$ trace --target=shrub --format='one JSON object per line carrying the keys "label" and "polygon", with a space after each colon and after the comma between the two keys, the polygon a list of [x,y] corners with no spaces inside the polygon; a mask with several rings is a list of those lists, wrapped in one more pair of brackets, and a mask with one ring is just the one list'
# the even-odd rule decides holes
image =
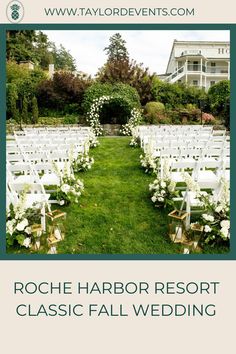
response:
{"label": "shrub", "polygon": [[38,85],[37,95],[39,104],[42,108],[41,113],[45,113],[45,109],[56,111],[60,111],[64,114],[81,113],[81,106],[83,99],[85,91],[91,84],[91,79],[86,77],[79,77],[75,76],[71,73],[67,72],[58,72],[54,74],[54,75],[52,80],[45,80]]}
{"label": "shrub", "polygon": [[155,100],[163,103],[166,108],[171,108],[173,109],[186,107],[187,104],[191,104],[197,107],[199,106],[199,99],[206,99],[206,93],[201,89],[195,87],[187,86],[182,83],[175,83],[173,84],[156,79],[153,82],[152,90],[152,94]]}
{"label": "shrub", "polygon": [[153,124],[158,123],[160,119],[162,119],[165,108],[164,104],[160,102],[148,102],[145,106],[144,111],[145,119],[148,123]]}
{"label": "shrub", "polygon": [[202,115],[202,119],[203,123],[208,124],[214,124],[215,120],[215,118],[212,114],[204,113]]}
{"label": "shrub", "polygon": [[64,118],[60,117],[40,117],[38,121],[38,124],[47,125],[55,125],[55,126],[63,124]]}
{"label": "shrub", "polygon": [[72,115],[66,115],[63,119],[63,124],[77,124],[78,122],[78,116]]}
{"label": "shrub", "polygon": [[229,118],[230,114],[229,110],[230,102],[230,84],[229,80],[223,80],[210,87],[210,88],[208,92],[208,98],[211,111],[214,115],[219,116],[222,118],[224,124],[228,127],[229,127]]}
{"label": "shrub", "polygon": [[82,103],[83,112],[86,113],[90,110],[91,105],[93,104],[94,100],[99,98],[103,96],[117,96],[122,97],[133,106],[135,107],[139,107],[140,105],[139,96],[136,90],[128,85],[120,83],[113,84],[107,84],[95,83],[87,89],[84,95],[83,105]]}

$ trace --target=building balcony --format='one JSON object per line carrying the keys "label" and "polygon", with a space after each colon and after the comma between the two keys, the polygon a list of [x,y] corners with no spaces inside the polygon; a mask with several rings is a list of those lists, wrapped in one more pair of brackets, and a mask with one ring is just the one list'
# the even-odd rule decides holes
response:
{"label": "building balcony", "polygon": [[193,72],[211,74],[228,74],[228,67],[226,66],[213,66],[207,67],[204,65],[201,66],[200,64],[189,64],[188,63],[186,72]]}
{"label": "building balcony", "polygon": [[179,81],[185,76],[192,75],[192,76],[207,77],[221,77],[222,79],[227,78],[229,78],[229,68],[226,66],[208,66],[197,64],[185,64],[179,68],[174,72],[165,78],[164,81],[172,83]]}

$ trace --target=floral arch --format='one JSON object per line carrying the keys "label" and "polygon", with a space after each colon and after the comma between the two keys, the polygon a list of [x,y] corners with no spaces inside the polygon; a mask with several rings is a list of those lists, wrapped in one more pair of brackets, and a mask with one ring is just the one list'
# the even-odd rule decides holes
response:
{"label": "floral arch", "polygon": [[121,106],[125,106],[126,110],[128,109],[130,113],[130,117],[127,123],[122,126],[121,131],[122,135],[131,135],[132,128],[140,123],[141,119],[141,111],[133,105],[121,95],[112,95],[108,96],[102,96],[98,98],[94,99],[87,114],[87,120],[89,124],[92,128],[96,136],[102,135],[103,129],[100,121],[100,117],[101,111],[104,105],[114,102],[119,102]]}

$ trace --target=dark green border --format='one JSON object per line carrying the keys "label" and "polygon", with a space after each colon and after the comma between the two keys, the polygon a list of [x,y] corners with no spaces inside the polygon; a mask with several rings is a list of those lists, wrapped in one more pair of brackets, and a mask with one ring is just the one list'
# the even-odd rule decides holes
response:
{"label": "dark green border", "polygon": [[[236,239],[231,238],[231,245],[229,253],[221,255],[214,254],[210,255],[183,255],[179,254],[167,255],[163,254],[159,255],[141,255],[137,254],[131,255],[111,255],[107,254],[87,255],[72,255],[68,254],[62,255],[28,255],[6,254],[5,235],[5,204],[6,192],[5,194],[6,178],[5,170],[6,128],[5,123],[6,119],[5,106],[6,102],[5,91],[5,76],[6,78],[5,65],[6,43],[5,36],[6,30],[24,30],[28,29],[43,30],[190,30],[230,30],[231,46],[231,79],[236,77],[236,24],[20,24],[16,25],[10,24],[0,24],[0,41],[1,45],[0,50],[0,103],[1,101],[0,110],[1,121],[0,138],[0,163],[2,167],[0,174],[0,185],[1,195],[0,206],[2,213],[0,223],[0,232],[3,242],[0,242],[0,260],[93,260],[184,260],[236,260]],[[235,133],[236,129],[236,120],[232,118],[236,116],[236,80],[231,80],[231,135],[232,137]],[[231,184],[231,210],[235,210],[235,202],[234,197],[236,184],[234,180]],[[232,163],[232,151],[234,152],[236,148],[236,142],[231,139],[231,161]],[[234,235],[235,225],[235,220],[231,217],[231,235]],[[231,177],[235,175],[235,165],[231,163]]]}

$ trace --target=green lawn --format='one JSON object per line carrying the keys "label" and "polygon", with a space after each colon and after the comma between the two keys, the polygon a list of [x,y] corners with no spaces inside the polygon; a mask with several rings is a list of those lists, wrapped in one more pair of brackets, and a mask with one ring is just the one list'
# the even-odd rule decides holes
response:
{"label": "green lawn", "polygon": [[100,139],[101,145],[97,148],[91,151],[91,155],[96,159],[91,171],[79,174],[85,185],[85,191],[78,205],[71,205],[63,209],[67,212],[66,229],[66,239],[58,245],[58,253],[121,254],[143,254],[176,253],[179,247],[170,242],[167,235],[168,229],[167,212],[155,209],[149,195],[148,185],[155,178],[145,174],[140,166],[139,157],[141,150],[129,147],[130,138],[122,137],[106,137]]}

